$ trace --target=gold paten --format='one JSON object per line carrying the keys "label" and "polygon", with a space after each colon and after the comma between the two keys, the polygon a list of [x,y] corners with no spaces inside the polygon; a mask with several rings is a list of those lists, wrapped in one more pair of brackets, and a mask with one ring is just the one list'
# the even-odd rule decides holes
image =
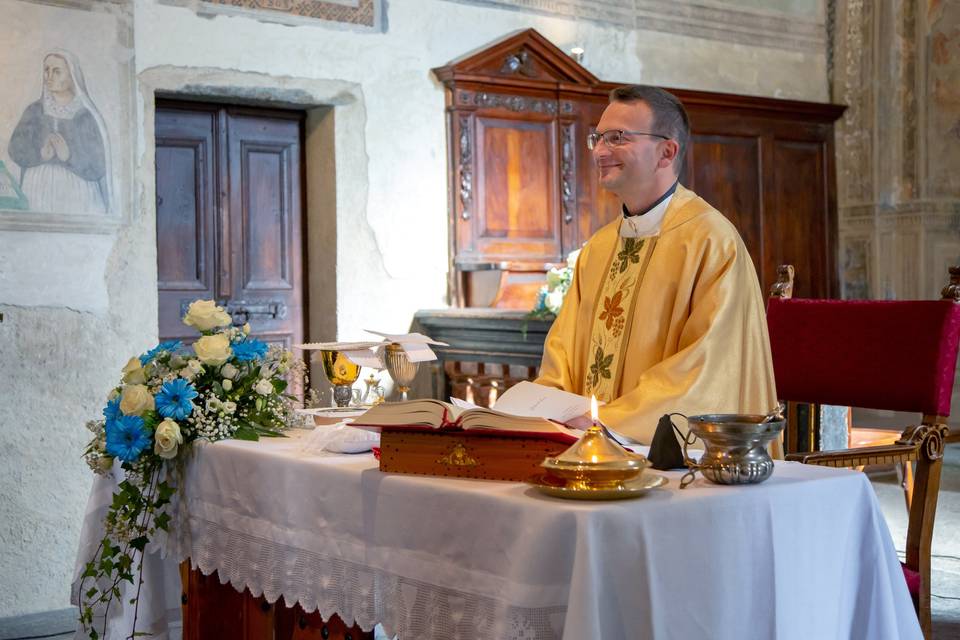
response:
{"label": "gold paten", "polygon": [[450,466],[461,467],[473,467],[479,464],[477,460],[470,456],[465,447],[462,443],[456,443],[448,454],[437,459],[436,463]]}
{"label": "gold paten", "polygon": [[[645,456],[628,451],[615,441],[604,426],[597,421],[583,433],[577,442],[557,457],[545,459],[541,466],[548,472],[549,484],[568,490],[567,493],[583,494],[592,491],[622,493],[623,498],[638,494],[626,490],[625,483],[634,480],[650,465]],[[552,493],[563,497],[564,491]]]}

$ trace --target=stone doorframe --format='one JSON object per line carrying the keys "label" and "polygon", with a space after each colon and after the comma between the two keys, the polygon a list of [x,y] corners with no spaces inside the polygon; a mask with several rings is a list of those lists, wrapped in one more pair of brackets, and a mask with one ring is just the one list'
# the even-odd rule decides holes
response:
{"label": "stone doorframe", "polygon": [[369,183],[365,135],[366,113],[360,86],[346,81],[311,79],[211,68],[157,66],[138,73],[142,129],[136,177],[138,209],[144,231],[155,235],[151,246],[156,247],[155,102],[158,97],[199,100],[271,108],[291,108],[306,111],[304,161],[307,258],[305,271],[308,285],[308,339],[316,341],[336,340],[338,328],[338,284],[349,274],[363,271],[362,257],[349,250],[344,237],[357,233],[373,235],[365,216]]}

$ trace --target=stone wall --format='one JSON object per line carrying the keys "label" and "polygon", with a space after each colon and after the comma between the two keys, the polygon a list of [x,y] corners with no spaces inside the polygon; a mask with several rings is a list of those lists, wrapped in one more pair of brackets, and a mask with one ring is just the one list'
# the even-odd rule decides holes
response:
{"label": "stone wall", "polygon": [[[832,101],[850,105],[837,128],[837,150],[841,286],[845,298],[936,299],[948,279],[948,266],[960,264],[960,4],[947,0],[835,0],[834,15]],[[953,407],[960,407],[960,385],[955,390]]]}
{"label": "stone wall", "polygon": [[[443,89],[428,71],[513,31],[533,27],[564,49],[584,47],[586,67],[603,79],[818,101],[827,100],[826,50],[815,43],[753,46],[706,27],[681,33],[661,25],[669,16],[631,23],[585,20],[548,9],[533,11],[500,3],[427,0],[340,4],[374,7],[373,24],[351,24],[253,9],[259,3],[229,3],[229,11],[194,0],[9,0],[4,4],[5,50],[23,58],[22,86],[10,84],[10,66],[5,63],[5,90],[0,102],[0,160],[18,169],[8,153],[9,140],[25,107],[40,94],[40,58],[50,47],[73,47],[86,73],[90,98],[102,114],[111,147],[114,208],[99,217],[83,211],[0,210],[0,361],[4,381],[0,392],[0,617],[66,607],[81,519],[91,479],[79,456],[86,436],[82,422],[97,415],[126,358],[153,346],[157,336],[153,103],[156,92],[307,109],[307,177],[312,340],[363,338],[362,329],[405,331],[416,309],[446,305],[447,221],[446,150]],[[781,0],[779,15],[746,0],[727,3],[729,10],[750,13],[755,27],[786,24],[800,14],[805,28],[824,22],[817,0]]]}

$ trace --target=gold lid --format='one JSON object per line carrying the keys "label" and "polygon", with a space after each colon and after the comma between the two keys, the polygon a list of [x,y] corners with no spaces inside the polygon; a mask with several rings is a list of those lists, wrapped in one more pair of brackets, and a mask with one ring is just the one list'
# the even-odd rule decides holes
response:
{"label": "gold lid", "polygon": [[579,440],[557,457],[545,459],[541,466],[554,475],[586,487],[593,486],[606,486],[612,483],[617,484],[634,477],[641,473],[649,464],[645,456],[628,451],[615,441],[601,425],[595,424],[586,430]]}

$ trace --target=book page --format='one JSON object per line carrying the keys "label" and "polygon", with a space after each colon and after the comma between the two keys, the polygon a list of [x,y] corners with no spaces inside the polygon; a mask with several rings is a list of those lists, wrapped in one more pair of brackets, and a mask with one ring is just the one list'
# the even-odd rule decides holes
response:
{"label": "book page", "polygon": [[590,411],[590,399],[579,395],[527,381],[523,381],[507,390],[497,401],[494,407],[497,412],[520,416],[535,416],[565,422]]}
{"label": "book page", "polygon": [[481,409],[482,407],[471,402],[450,396],[450,402],[452,406],[451,412],[454,417],[458,417],[463,411],[474,409]]}

